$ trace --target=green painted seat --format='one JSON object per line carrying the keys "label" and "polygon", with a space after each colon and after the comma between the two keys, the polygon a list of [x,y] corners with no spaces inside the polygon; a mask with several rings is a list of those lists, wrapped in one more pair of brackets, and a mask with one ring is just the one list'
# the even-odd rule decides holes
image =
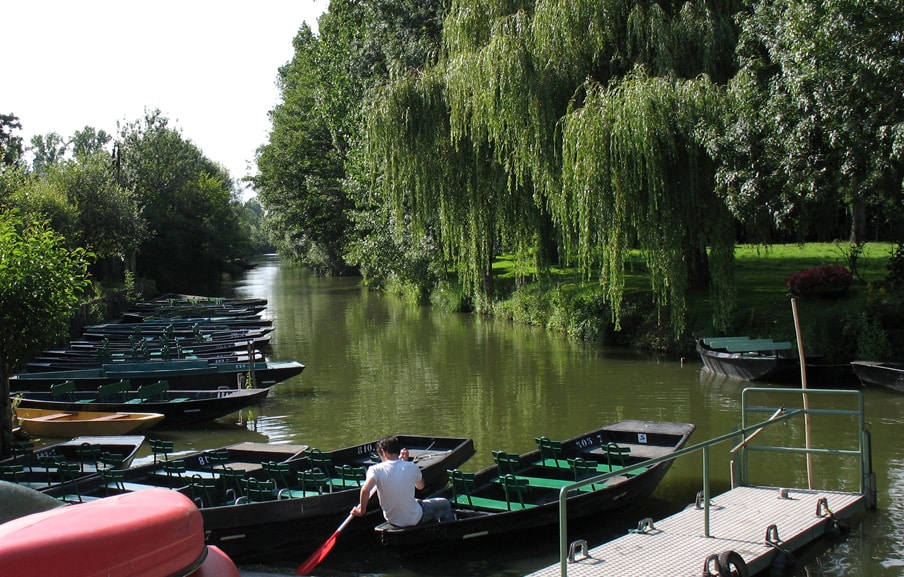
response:
{"label": "green painted seat", "polygon": [[535,438],[540,454],[540,459],[536,464],[546,467],[558,468],[567,466],[567,462],[562,456],[562,451],[561,442],[552,440],[544,436]]}
{"label": "green painted seat", "polygon": [[17,484],[24,483],[26,478],[26,473],[23,465],[19,464],[13,464],[7,465],[0,466],[0,480]]}
{"label": "green painted seat", "polygon": [[287,463],[280,463],[273,461],[266,461],[261,464],[263,470],[276,485],[278,487],[287,489],[291,487],[291,466]]}
{"label": "green painted seat", "polygon": [[366,468],[362,466],[353,466],[345,464],[334,468],[336,475],[331,481],[334,486],[345,488],[352,488],[359,487],[364,483],[366,476]]}
{"label": "green painted seat", "polygon": [[104,403],[123,402],[132,402],[126,396],[130,389],[131,385],[130,381],[126,380],[120,380],[120,381],[99,386],[97,392],[99,401]]}
{"label": "green painted seat", "polygon": [[76,399],[75,393],[76,389],[76,384],[73,380],[68,380],[63,382],[50,385],[51,398],[55,401],[61,401],[83,403],[89,403],[94,402],[95,399],[91,398],[81,399]]}
{"label": "green painted seat", "polygon": [[302,489],[306,494],[311,493],[321,494],[331,491],[331,486],[329,478],[325,473],[319,470],[309,469],[310,470],[299,471],[297,475],[299,483]]}
{"label": "green painted seat", "polygon": [[170,440],[154,439],[150,439],[149,444],[153,453],[154,463],[169,461],[169,454],[173,452],[174,448],[174,442]]}
{"label": "green painted seat", "polygon": [[277,488],[275,483],[271,480],[262,480],[252,477],[240,480],[243,494],[237,501],[239,503],[249,503],[271,501],[277,498]]}

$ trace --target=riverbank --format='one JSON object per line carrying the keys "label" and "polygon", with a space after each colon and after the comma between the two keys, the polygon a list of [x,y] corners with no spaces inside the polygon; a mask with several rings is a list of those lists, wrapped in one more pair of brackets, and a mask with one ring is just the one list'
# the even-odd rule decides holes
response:
{"label": "riverbank", "polygon": [[[898,329],[897,314],[903,297],[888,293],[881,284],[888,278],[895,246],[886,242],[855,246],[839,243],[801,245],[737,246],[735,258],[735,307],[725,328],[714,327],[714,299],[708,291],[690,291],[687,297],[686,328],[677,336],[669,320],[669,307],[656,311],[641,255],[634,253],[629,261],[630,270],[620,314],[620,327],[616,328],[611,309],[605,302],[604,288],[597,281],[583,279],[573,270],[554,270],[545,278],[536,278],[529,282],[516,282],[515,265],[502,259],[496,268],[496,285],[499,298],[481,312],[522,324],[543,327],[550,331],[601,344],[672,356],[693,357],[696,337],[731,334],[796,342],[791,299],[797,300],[804,345],[808,350],[821,352],[826,363],[846,364],[857,358],[887,358],[904,349],[904,337]],[[786,282],[789,276],[824,265],[841,265],[851,272],[852,280],[845,290],[825,295],[791,295]],[[433,305],[446,306],[455,299],[440,294],[449,287],[433,294]]]}

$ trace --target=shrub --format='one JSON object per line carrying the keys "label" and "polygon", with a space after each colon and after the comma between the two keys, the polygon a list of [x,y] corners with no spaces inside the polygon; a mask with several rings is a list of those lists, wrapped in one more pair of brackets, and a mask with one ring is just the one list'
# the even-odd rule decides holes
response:
{"label": "shrub", "polygon": [[838,263],[809,268],[789,276],[784,280],[788,289],[792,294],[800,296],[836,296],[844,293],[850,285],[853,278],[851,272],[844,266]]}

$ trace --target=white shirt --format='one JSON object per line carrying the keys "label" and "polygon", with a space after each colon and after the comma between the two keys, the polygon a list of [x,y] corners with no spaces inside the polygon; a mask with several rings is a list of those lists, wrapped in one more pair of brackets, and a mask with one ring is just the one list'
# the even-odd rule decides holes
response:
{"label": "white shirt", "polygon": [[416,525],[420,522],[423,512],[415,497],[415,486],[422,478],[421,471],[416,463],[396,459],[382,462],[367,468],[366,479],[373,478],[376,484],[377,492],[384,517],[391,524],[400,527],[404,527]]}

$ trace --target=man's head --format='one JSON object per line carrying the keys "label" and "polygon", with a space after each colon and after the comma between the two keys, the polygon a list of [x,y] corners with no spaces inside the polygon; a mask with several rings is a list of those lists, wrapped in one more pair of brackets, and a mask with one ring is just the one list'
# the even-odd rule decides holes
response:
{"label": "man's head", "polygon": [[397,456],[401,450],[401,444],[397,436],[385,436],[377,442],[377,450],[384,452],[388,455],[393,455]]}

